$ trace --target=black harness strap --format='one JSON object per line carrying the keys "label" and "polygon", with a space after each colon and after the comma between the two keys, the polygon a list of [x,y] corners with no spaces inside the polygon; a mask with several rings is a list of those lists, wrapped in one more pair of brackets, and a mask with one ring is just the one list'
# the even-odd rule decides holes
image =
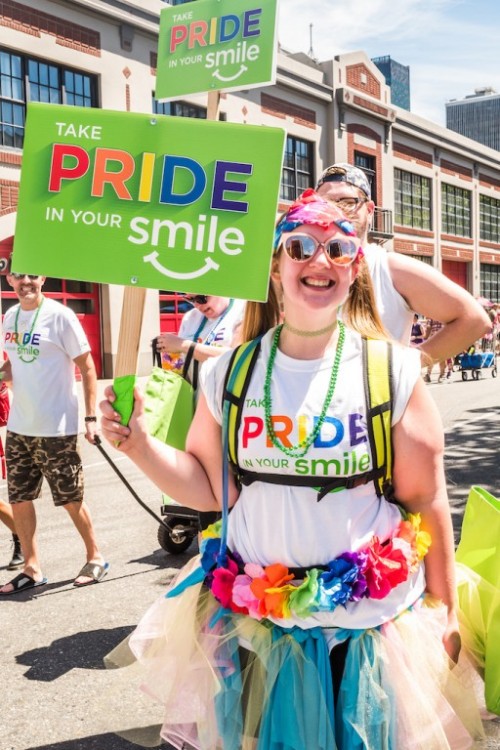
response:
{"label": "black harness strap", "polygon": [[318,490],[317,502],[321,501],[327,494],[336,489],[351,489],[366,484],[383,476],[383,468],[376,469],[360,474],[347,477],[336,477],[338,478],[324,477],[302,476],[252,472],[240,469],[236,475],[238,481],[244,486],[248,486],[257,481],[278,485],[285,484],[291,486],[308,487]]}

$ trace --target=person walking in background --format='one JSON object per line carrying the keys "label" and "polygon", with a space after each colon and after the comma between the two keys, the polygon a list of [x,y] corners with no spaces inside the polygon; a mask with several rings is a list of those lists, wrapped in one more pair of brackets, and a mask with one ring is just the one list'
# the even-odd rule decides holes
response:
{"label": "person walking in background", "polygon": [[[443,327],[443,323],[437,320],[431,319],[427,321],[425,336],[426,341],[436,335]],[[439,360],[439,370],[438,383],[442,383],[444,381],[447,363],[447,359]],[[430,383],[432,373],[435,363],[428,365],[424,378],[425,382]]]}
{"label": "person walking in background", "polygon": [[[284,315],[271,292],[268,304],[247,303],[241,340],[256,339],[251,374],[242,387],[239,416],[227,415],[225,404],[239,401],[229,383],[241,376],[241,349],[212,360],[201,369],[201,392],[185,452],[157,442],[147,433],[140,390],[136,388],[134,412],[127,427],[120,424],[110,387],[102,404],[102,433],[164,491],[183,504],[203,511],[231,507],[221,526],[215,524],[205,532],[201,559],[189,562],[166,594],[145,614],[128,644],[145,672],[139,681],[135,663],[131,671],[143,691],[158,702],[163,724],[161,737],[178,749],[187,745],[203,750],[261,747],[285,750],[373,750],[425,748],[465,750],[481,732],[481,721],[468,683],[473,671],[466,661],[452,669],[461,649],[455,592],[453,534],[443,466],[444,441],[438,413],[420,378],[420,354],[412,348],[389,344],[376,308],[359,238],[338,208],[308,189],[291,207],[276,228],[272,280],[281,291]],[[384,445],[395,443],[392,485],[381,490],[365,388],[368,369],[363,351],[373,346],[384,356],[384,372],[392,372],[393,399]],[[236,464],[227,476],[222,444],[223,422],[236,444]]]}
{"label": "person walking in background", "polygon": [[326,168],[321,175],[317,185],[318,194],[337,205],[355,226],[372,279],[377,307],[386,330],[392,338],[405,344],[409,344],[414,312],[443,322],[443,327],[436,336],[422,342],[419,346],[420,351],[435,362],[451,357],[491,330],[491,323],[485,311],[470,294],[432,267],[398,252],[387,252],[382,246],[368,243],[368,234],[374,215],[375,206],[368,179],[362,170],[347,163],[337,163]]}
{"label": "person walking in background", "polygon": [[414,315],[412,327],[411,331],[410,344],[413,346],[420,346],[425,339],[425,328],[419,317],[419,316],[416,312]]}
{"label": "person walking in background", "polygon": [[8,310],[4,318],[4,347],[8,358],[1,368],[5,380],[12,388],[12,404],[7,425],[6,452],[8,492],[15,525],[24,557],[24,571],[0,589],[0,596],[10,595],[48,583],[41,570],[36,535],[36,515],[34,502],[40,495],[43,478],[48,482],[55,505],[64,507],[84,542],[87,561],[74,581],[74,585],[81,586],[100,581],[109,568],[98,548],[89,510],[83,499],[83,469],[77,447],[78,425],[78,403],[75,378],[75,364],[81,372],[86,414],[85,421],[86,439],[92,444],[97,431],[95,410],[96,388],[96,371],[86,336],[75,314],[58,302],[45,298],[42,292],[45,276],[8,273],[7,280],[16,293],[19,303]]}

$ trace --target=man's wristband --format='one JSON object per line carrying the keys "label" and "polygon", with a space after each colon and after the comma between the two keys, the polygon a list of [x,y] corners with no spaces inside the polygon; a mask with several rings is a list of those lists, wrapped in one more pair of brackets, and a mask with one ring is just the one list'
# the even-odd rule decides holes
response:
{"label": "man's wristband", "polygon": [[97,422],[97,417],[95,416],[86,416],[84,420],[86,424],[87,423],[92,422]]}

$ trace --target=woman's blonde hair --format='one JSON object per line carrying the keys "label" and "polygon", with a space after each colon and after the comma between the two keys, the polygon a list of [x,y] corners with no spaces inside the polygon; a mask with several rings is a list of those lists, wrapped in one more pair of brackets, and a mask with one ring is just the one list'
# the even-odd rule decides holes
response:
{"label": "woman's blonde hair", "polygon": [[[365,259],[361,257],[358,261],[358,273],[350,288],[349,295],[342,308],[342,319],[346,325],[366,338],[385,339],[389,338],[382,322],[376,306],[372,281]],[[279,324],[281,319],[281,306],[275,283],[271,279],[267,302],[263,303],[250,301],[246,303],[241,335],[243,342],[264,334],[269,330]],[[280,251],[273,257],[273,264],[277,261]]]}

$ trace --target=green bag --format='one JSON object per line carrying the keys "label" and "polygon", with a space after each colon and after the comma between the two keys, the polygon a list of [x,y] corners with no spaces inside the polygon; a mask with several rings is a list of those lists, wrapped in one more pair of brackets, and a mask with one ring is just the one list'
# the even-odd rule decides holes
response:
{"label": "green bag", "polygon": [[193,355],[195,344],[192,344],[186,356],[183,368],[182,374],[155,366],[147,382],[145,390],[145,413],[150,434],[172,447],[183,450],[185,446],[187,435],[193,418],[195,406],[195,390],[187,377],[188,369]]}
{"label": "green bag", "polygon": [[470,491],[465,511],[460,542],[456,552],[457,570],[457,584],[461,632],[464,644],[473,656],[484,675],[486,706],[492,712],[500,716],[500,501],[483,488],[474,485]]}
{"label": "green bag", "polygon": [[478,486],[473,486],[470,490],[463,519],[461,537],[456,553],[456,559],[473,570],[494,586],[500,587],[500,501],[486,490]]}

